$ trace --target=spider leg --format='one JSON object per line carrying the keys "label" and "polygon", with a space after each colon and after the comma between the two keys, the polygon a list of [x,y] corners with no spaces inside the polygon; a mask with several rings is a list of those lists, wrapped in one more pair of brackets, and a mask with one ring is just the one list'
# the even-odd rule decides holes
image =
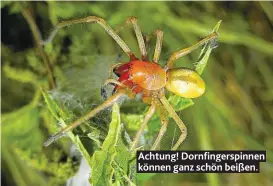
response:
{"label": "spider leg", "polygon": [[135,137],[133,143],[132,141],[131,150],[132,150],[136,147],[139,141],[139,139],[142,133],[147,125],[148,122],[151,118],[155,112],[156,108],[156,106],[155,105],[151,105],[145,116],[144,120],[140,128]]}
{"label": "spider leg", "polygon": [[158,29],[156,30],[150,35],[148,35],[146,39],[146,43],[150,42],[148,41],[151,40],[151,39],[154,34],[157,38],[156,43],[155,50],[153,58],[153,62],[158,63],[158,61],[160,57],[162,47],[163,37],[164,32],[162,30]]}
{"label": "spider leg", "polygon": [[143,60],[147,60],[147,51],[145,45],[144,39],[139,25],[138,22],[137,18],[135,17],[128,17],[125,23],[120,25],[119,26],[117,29],[117,33],[120,32],[121,28],[125,25],[123,24],[132,24],[134,30],[136,35],[137,39],[141,54],[141,59]]}
{"label": "spider leg", "polygon": [[159,133],[151,149],[151,150],[155,150],[158,146],[160,144],[161,140],[165,133],[167,128],[168,122],[166,115],[166,111],[163,106],[164,105],[160,105],[157,107],[157,111],[158,111],[162,126],[160,129]]}
{"label": "spider leg", "polygon": [[189,47],[178,51],[172,54],[167,63],[167,69],[173,68],[172,67],[173,65],[175,60],[179,59],[179,58],[188,54],[195,50],[199,47],[208,42],[211,41],[215,40],[218,36],[219,35],[215,32],[214,32],[210,34],[195,44]]}
{"label": "spider leg", "polygon": [[133,53],[132,53],[130,49],[126,44],[115,32],[106,22],[105,20],[99,17],[93,16],[89,16],[85,18],[76,19],[62,22],[57,24],[55,28],[50,35],[43,43],[44,44],[45,44],[52,41],[55,36],[60,28],[66,27],[69,26],[76,24],[87,23],[97,23],[104,28],[107,33],[117,42],[122,49],[130,58],[130,59],[134,59],[135,57]]}
{"label": "spider leg", "polygon": [[105,100],[107,97],[107,93],[105,89],[107,85],[111,83],[111,84],[115,84],[121,87],[127,87],[125,85],[118,81],[114,79],[106,79],[102,87],[101,88],[101,95]]}
{"label": "spider leg", "polygon": [[126,87],[124,84],[115,79],[106,79],[104,83],[103,87],[109,84],[110,83],[115,84],[121,87]]}
{"label": "spider leg", "polygon": [[49,138],[44,144],[44,146],[46,146],[50,145],[50,144],[66,134],[66,133],[75,128],[81,124],[94,116],[101,111],[111,106],[116,102],[118,101],[118,99],[127,94],[126,90],[122,89],[112,96],[106,101],[102,104],[98,106],[89,112],[88,113],[72,123],[72,124],[67,126],[57,133]]}
{"label": "spider leg", "polygon": [[112,76],[112,74],[115,69],[116,68],[126,63],[117,63],[112,65],[111,66],[108,72],[108,78],[111,78]]}
{"label": "spider leg", "polygon": [[185,139],[187,135],[187,129],[184,123],[179,117],[172,107],[168,101],[165,96],[164,96],[160,98],[160,100],[163,105],[168,112],[169,114],[174,120],[178,126],[181,132],[181,134],[178,140],[174,146],[173,145],[172,150],[176,150]]}

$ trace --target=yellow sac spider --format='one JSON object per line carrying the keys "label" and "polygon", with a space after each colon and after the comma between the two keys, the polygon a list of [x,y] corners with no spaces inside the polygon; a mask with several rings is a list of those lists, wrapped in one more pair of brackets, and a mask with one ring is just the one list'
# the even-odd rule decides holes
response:
{"label": "yellow sac spider", "polygon": [[[81,124],[85,121],[94,116],[99,112],[111,106],[123,96],[126,95],[133,99],[137,94],[141,94],[142,98],[142,101],[150,106],[142,124],[130,148],[134,149],[137,145],[140,137],[149,120],[156,111],[158,112],[162,125],[158,135],[151,149],[156,149],[166,131],[167,125],[167,112],[171,118],[172,117],[178,126],[181,132],[181,134],[178,140],[172,148],[172,150],[176,150],[185,139],[187,134],[187,130],[185,125],[174,110],[168,101],[165,96],[165,89],[179,96],[186,98],[195,98],[201,96],[205,91],[205,84],[203,80],[197,72],[193,70],[185,68],[172,68],[175,61],[179,58],[188,54],[199,47],[209,42],[215,43],[215,41],[218,37],[217,33],[213,32],[195,44],[187,48],[178,51],[172,54],[169,59],[165,68],[161,67],[158,62],[160,56],[163,38],[163,30],[156,30],[154,33],[157,38],[154,55],[152,60],[148,59],[144,40],[136,17],[129,17],[126,22],[128,24],[132,24],[136,35],[141,54],[141,58],[137,58],[122,39],[117,34],[102,18],[94,16],[90,16],[85,18],[66,21],[59,23],[53,33],[49,38],[48,42],[53,38],[59,29],[68,26],[81,23],[97,23],[104,28],[106,32],[110,35],[130,58],[128,62],[114,64],[109,70],[109,77],[102,86],[101,93],[103,97],[106,97],[105,86],[109,84],[115,85],[112,95],[105,102],[89,112],[84,116],[75,121],[70,125],[64,128],[59,132],[49,138],[44,144],[46,146]],[[113,72],[119,77],[117,80],[111,77]]]}

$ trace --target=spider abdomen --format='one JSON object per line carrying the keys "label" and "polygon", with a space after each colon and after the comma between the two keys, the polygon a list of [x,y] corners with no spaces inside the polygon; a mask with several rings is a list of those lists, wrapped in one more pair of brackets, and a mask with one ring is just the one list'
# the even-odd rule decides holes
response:
{"label": "spider abdomen", "polygon": [[168,80],[166,84],[166,88],[170,91],[182,97],[187,98],[196,98],[201,96],[205,91],[205,83],[198,73],[193,70],[185,68],[175,68],[167,71],[167,74]]}

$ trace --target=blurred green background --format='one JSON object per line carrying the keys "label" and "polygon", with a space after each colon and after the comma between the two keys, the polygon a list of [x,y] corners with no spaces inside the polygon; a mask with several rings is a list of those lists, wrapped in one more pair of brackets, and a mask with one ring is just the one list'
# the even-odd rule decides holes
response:
{"label": "blurred green background", "polygon": [[[1,134],[2,142],[1,146],[2,156],[1,179],[2,185],[30,186],[35,185],[65,185],[67,179],[75,174],[79,166],[79,153],[72,152],[70,139],[64,138],[46,148],[42,144],[48,137],[59,129],[57,122],[50,113],[41,95],[40,87],[49,91],[52,97],[70,112],[73,120],[103,101],[100,95],[100,87],[107,76],[108,69],[111,64],[128,60],[116,43],[97,25],[80,24],[60,30],[52,42],[42,47],[37,46],[35,38],[47,38],[57,22],[93,15],[102,17],[114,28],[123,23],[128,16],[136,16],[144,35],[148,35],[154,30],[159,28],[164,31],[164,38],[160,64],[164,65],[172,52],[189,46],[210,32],[219,20],[223,20],[219,32],[219,47],[213,50],[203,75],[207,88],[206,92],[202,97],[193,100],[194,105],[178,113],[189,129],[186,141],[180,146],[180,150],[267,150],[267,163],[261,163],[260,174],[159,174],[142,176],[136,185],[164,185],[175,186],[209,185],[213,186],[224,185],[273,185],[273,73],[273,6],[272,2],[55,2],[1,2],[1,98],[2,120]],[[143,103],[135,100],[126,102],[121,106],[122,120],[132,139],[136,131],[137,122],[147,108]],[[177,126],[171,121],[160,148],[168,150],[179,134]],[[139,55],[135,36],[131,28],[125,26],[120,35],[134,52]],[[142,140],[143,144],[149,146],[155,138],[159,125],[155,122],[150,124]],[[107,128],[110,121],[110,110],[106,110],[91,121],[92,125]],[[87,150],[92,154],[96,149],[93,141],[86,136],[88,128],[75,130],[80,137]],[[177,61],[176,66],[184,66],[193,68],[193,64],[197,59],[199,50]],[[152,56],[155,39],[149,45],[149,52]],[[39,30],[40,34],[32,36],[35,29]]]}

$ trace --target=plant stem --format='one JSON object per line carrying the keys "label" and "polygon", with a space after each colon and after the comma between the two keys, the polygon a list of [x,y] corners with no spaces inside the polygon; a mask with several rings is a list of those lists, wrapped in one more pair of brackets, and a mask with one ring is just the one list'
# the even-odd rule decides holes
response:
{"label": "plant stem", "polygon": [[22,9],[22,14],[26,20],[28,24],[29,25],[34,38],[35,43],[42,58],[48,73],[48,76],[50,89],[54,89],[56,88],[56,84],[53,73],[53,69],[49,58],[47,54],[45,52],[42,45],[41,35],[39,30],[37,26],[29,9],[24,7]]}

